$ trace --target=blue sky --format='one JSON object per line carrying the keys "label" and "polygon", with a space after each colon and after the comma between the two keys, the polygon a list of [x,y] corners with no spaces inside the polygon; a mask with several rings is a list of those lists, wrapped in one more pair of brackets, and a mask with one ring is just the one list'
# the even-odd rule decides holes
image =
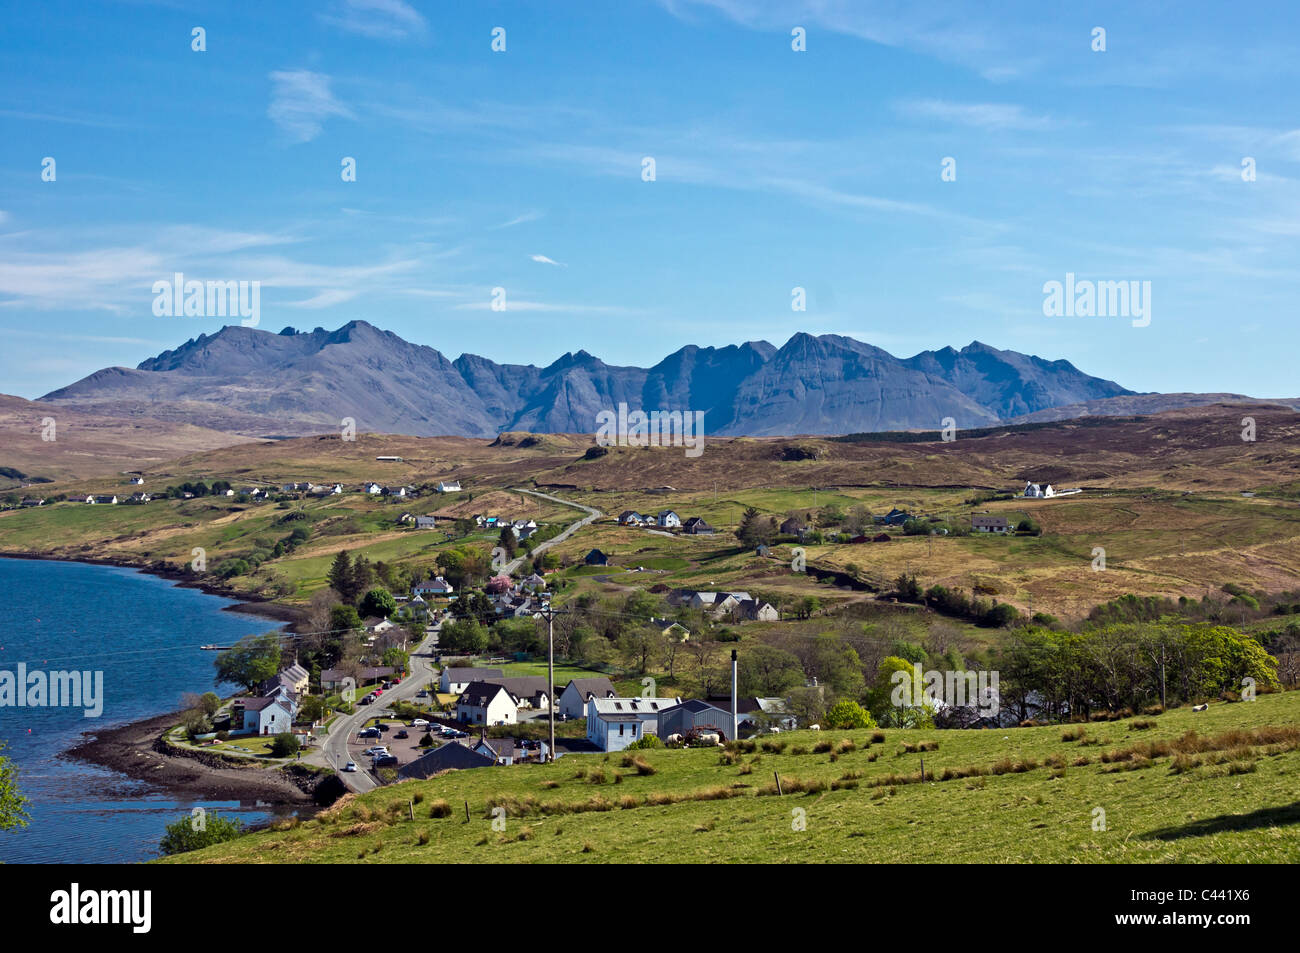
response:
{"label": "blue sky", "polygon": [[[1294,56],[1299,16],[1293,3],[875,3],[844,0],[621,0],[612,3],[323,0],[319,3],[85,2],[5,4],[0,34],[0,391],[34,397],[107,365],[131,365],[230,319],[154,316],[152,284],[180,270],[190,279],[261,281],[261,328],[332,328],[357,317],[444,352],[541,365],[581,347],[612,363],[651,364],[678,347],[766,339],[781,345],[794,331],[849,334],[900,355],[975,340],[1070,362],[1136,390],[1237,392],[1293,398],[1300,226],[1300,57]],[[1126,317],[1044,317],[1043,285],[1070,272],[1084,279],[1151,281],[1151,325],[1135,329]],[[342,157],[357,159],[357,182],[341,181]],[[807,288],[807,311],[790,310],[793,287]],[[493,287],[506,288],[507,311],[489,310]],[[191,50],[191,28],[206,30],[206,52]],[[642,157],[655,157],[656,181],[642,181]],[[805,29],[807,51],[791,50],[792,28]],[[956,181],[941,181],[943,158],[956,159]],[[44,157],[56,159],[56,181],[41,181]],[[491,50],[493,28],[506,29],[506,51]],[[1092,50],[1094,27],[1106,29],[1106,51]],[[1255,159],[1255,181],[1242,181],[1242,158]]]}

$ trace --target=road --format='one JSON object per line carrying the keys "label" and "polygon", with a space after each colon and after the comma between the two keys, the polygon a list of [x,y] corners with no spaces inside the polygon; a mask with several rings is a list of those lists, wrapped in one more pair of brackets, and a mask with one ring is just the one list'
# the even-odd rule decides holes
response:
{"label": "road", "polygon": [[436,653],[441,622],[430,630],[426,639],[410,656],[410,674],[399,684],[384,693],[379,702],[368,706],[358,705],[355,714],[339,716],[332,724],[323,746],[323,752],[326,763],[337,771],[344,784],[351,792],[364,793],[378,786],[372,775],[359,763],[357,772],[343,772],[342,768],[350,758],[347,745],[366,720],[388,713],[387,704],[395,701],[412,699],[418,691],[431,681],[433,672],[432,657]]}
{"label": "road", "polygon": [[589,515],[572,524],[555,537],[536,546],[530,554],[521,555],[505,567],[504,574],[513,575],[527,558],[534,557],[554,545],[564,541],[604,514],[597,509],[536,491],[517,488],[511,491],[525,493],[559,504],[581,510]]}

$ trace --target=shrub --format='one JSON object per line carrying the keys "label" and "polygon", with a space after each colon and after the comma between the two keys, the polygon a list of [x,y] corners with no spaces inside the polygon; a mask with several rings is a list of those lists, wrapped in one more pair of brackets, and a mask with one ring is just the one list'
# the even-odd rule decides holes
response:
{"label": "shrub", "polygon": [[429,816],[432,818],[445,818],[450,816],[452,811],[450,804],[444,799],[440,798],[431,802],[429,809]]}
{"label": "shrub", "polygon": [[159,849],[165,855],[187,852],[235,839],[243,834],[244,826],[241,821],[225,818],[213,812],[206,812],[202,817],[201,829],[195,829],[200,817],[186,815],[166,827],[164,835],[160,842]]}

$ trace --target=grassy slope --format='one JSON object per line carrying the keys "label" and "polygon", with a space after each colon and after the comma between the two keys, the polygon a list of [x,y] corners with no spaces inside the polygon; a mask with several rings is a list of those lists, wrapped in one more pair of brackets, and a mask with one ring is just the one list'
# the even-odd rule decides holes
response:
{"label": "grassy slope", "polygon": [[[787,753],[744,756],[753,773],[720,762],[718,749],[645,752],[656,773],[647,777],[620,766],[622,755],[569,755],[555,765],[481,769],[397,785],[340,803],[320,818],[175,858],[170,862],[500,862],[939,862],[1297,862],[1300,858],[1300,750],[1235,758],[1238,764],[1255,763],[1250,773],[1230,774],[1226,764],[1206,765],[1175,775],[1169,757],[1158,757],[1136,770],[1100,762],[1101,753],[1136,743],[1175,739],[1191,728],[1209,736],[1226,730],[1300,724],[1300,692],[1235,704],[1214,704],[1202,714],[1184,708],[1155,718],[1155,727],[1137,731],[1130,720],[1088,726],[1100,746],[1063,741],[1061,727],[976,731],[886,731],[886,742],[869,746],[870,731],[785,734]],[[1051,755],[1090,758],[1088,766],[1066,768],[1061,776],[1043,766],[1017,774],[873,787],[873,779],[918,772],[919,754],[898,754],[901,741],[938,740],[939,750],[925,755],[927,772],[1014,760],[1042,762]],[[518,804],[527,798],[575,804],[600,796],[613,802],[613,810],[548,816],[507,816],[505,833],[493,831],[487,810],[488,798],[506,798]],[[854,771],[862,773],[857,789],[755,797],[776,770],[785,778],[834,780]],[[731,799],[643,806],[648,794],[697,792],[720,788],[737,792]],[[860,747],[831,762],[829,754],[790,754],[791,746],[853,738]],[[603,768],[608,782],[601,786],[575,778],[578,768]],[[430,804],[443,798],[454,808],[448,818],[430,818]],[[1094,807],[1106,810],[1106,831],[1093,831]],[[792,829],[797,808],[806,813],[806,831]],[[418,796],[415,821],[408,820],[407,803]],[[640,806],[618,808],[625,795]],[[465,822],[464,801],[469,800],[472,820]]]}

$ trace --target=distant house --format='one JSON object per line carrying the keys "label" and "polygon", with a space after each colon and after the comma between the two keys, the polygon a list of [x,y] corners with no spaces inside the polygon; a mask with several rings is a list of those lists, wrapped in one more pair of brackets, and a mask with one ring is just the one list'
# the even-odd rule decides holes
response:
{"label": "distant house", "polygon": [[86,498],[86,503],[94,505],[115,505],[120,501],[116,495],[91,495]]}
{"label": "distant house", "polygon": [[129,482],[133,485],[144,485],[145,481],[143,476],[138,475],[133,477]]}
{"label": "distant house", "polygon": [[718,732],[727,740],[731,740],[731,715],[729,711],[704,701],[696,699],[689,699],[662,712],[659,717],[658,732],[661,738],[666,738],[674,734],[684,735],[693,729],[698,729]]}
{"label": "distant house", "polygon": [[406,498],[408,495],[408,488],[404,486],[392,486],[383,488],[383,494],[387,496],[399,498]]}
{"label": "distant house", "polygon": [[752,599],[740,601],[732,611],[736,618],[749,621],[779,621],[779,613],[770,603]]}
{"label": "distant house", "polygon": [[366,494],[373,495],[377,495],[382,494],[384,489],[382,485],[375,483],[368,483],[364,485],[363,490]]}
{"label": "distant house", "polygon": [[807,525],[802,521],[792,517],[783,521],[779,527],[779,533],[785,535],[789,535],[800,536],[808,530]]}
{"label": "distant house", "polygon": [[1005,534],[1011,532],[1012,528],[1007,518],[1003,516],[979,515],[972,515],[972,530],[979,532]]}
{"label": "distant house", "polygon": [[534,572],[520,582],[522,588],[530,589],[535,591],[547,588],[547,582],[542,576]]}
{"label": "distant house", "polygon": [[[348,686],[348,679],[353,677],[346,671],[339,669],[326,669],[321,672],[320,678],[322,691],[328,692],[342,689]],[[361,668],[356,675],[354,688],[393,676],[397,672],[393,667],[387,666]]]}
{"label": "distant house", "polygon": [[455,719],[466,724],[495,725],[516,723],[518,706],[509,691],[502,684],[483,681],[471,681],[457,699],[455,710]]}
{"label": "distant house", "polygon": [[647,734],[659,734],[661,713],[679,704],[681,698],[593,697],[587,702],[587,739],[604,751],[622,750]]}
{"label": "distant house", "polygon": [[656,518],[657,525],[662,528],[679,528],[683,525],[681,519],[675,511],[669,510],[664,510],[659,512]]}
{"label": "distant house", "polygon": [[403,457],[392,455],[381,455],[374,458],[378,461],[385,462],[403,462]]}
{"label": "distant house", "polygon": [[796,717],[787,713],[787,700],[779,697],[748,697],[737,699],[737,708],[739,725],[754,728],[774,726],[787,731],[796,729],[798,724]]}
{"label": "distant house", "polygon": [[389,630],[396,628],[395,624],[385,618],[375,616],[371,616],[362,621],[366,632],[377,635],[381,634]]}
{"label": "distant house", "polygon": [[489,677],[483,680],[504,686],[515,701],[517,708],[528,708],[536,710],[549,709],[551,690],[544,676],[509,676],[505,677]]}
{"label": "distant house", "polygon": [[901,525],[912,518],[911,514],[893,507],[887,514],[880,516],[874,516],[873,521],[878,524],[889,525]]}
{"label": "distant house", "polygon": [[611,698],[618,694],[611,681],[605,676],[598,677],[571,679],[559,696],[558,703],[559,712],[569,718],[581,718],[586,716],[587,703],[592,697]]}
{"label": "distant house", "polygon": [[259,690],[264,696],[272,693],[281,687],[288,691],[293,697],[298,698],[308,693],[309,687],[309,672],[298,663],[283,669],[260,685]]}
{"label": "distant house", "polygon": [[412,589],[413,595],[426,596],[449,596],[454,593],[454,587],[442,577],[438,576],[418,583]]}
{"label": "distant house", "polygon": [[136,492],[138,493],[133,493],[129,499],[130,502],[142,504],[147,503],[151,500],[151,496],[147,493],[143,492]]}
{"label": "distant house", "polygon": [[755,548],[755,553],[757,556],[765,558],[769,556],[771,549],[767,544],[760,544]]}
{"label": "distant house", "polygon": [[619,525],[642,526],[647,522],[647,518],[636,511],[628,510],[620,514],[618,518]]}
{"label": "distant house", "polygon": [[236,699],[232,704],[230,735],[272,735],[291,731],[295,705],[287,691],[277,689],[272,695]]}
{"label": "distant house", "polygon": [[24,498],[21,502],[21,507],[36,507],[43,506],[46,501],[42,498]]}
{"label": "distant house", "polygon": [[432,516],[415,516],[414,521],[416,529],[433,529],[436,525],[436,519]]}
{"label": "distant house", "polygon": [[509,765],[526,761],[545,761],[549,754],[549,746],[544,742],[529,743],[528,747],[512,738],[489,738],[484,735],[473,745],[471,750],[485,757],[493,758],[496,764]]}
{"label": "distant house", "polygon": [[673,620],[662,618],[650,618],[649,624],[659,630],[661,635],[674,638],[678,642],[683,642],[689,639],[690,631],[682,624]]}
{"label": "distant house", "polygon": [[703,518],[697,517],[692,517],[685,521],[682,527],[685,533],[696,535],[713,535],[714,529]]}
{"label": "distant house", "polygon": [[504,677],[501,669],[491,668],[461,667],[444,667],[440,675],[439,684],[439,692],[443,694],[462,694],[472,681],[493,678],[499,679]]}
{"label": "distant house", "polygon": [[444,493],[457,492],[461,492],[461,485],[459,481],[440,481],[437,486],[437,492]]}
{"label": "distant house", "polygon": [[880,533],[872,538],[872,542],[880,543],[883,542],[889,542],[893,539],[886,533]]}
{"label": "distant house", "polygon": [[1039,483],[1027,482],[1025,489],[1022,495],[1027,498],[1047,498],[1055,496],[1056,492],[1052,485],[1047,483]]}
{"label": "distant house", "polygon": [[607,555],[598,549],[593,549],[588,553],[584,559],[585,564],[591,566],[609,566]]}
{"label": "distant house", "polygon": [[450,742],[398,769],[398,776],[400,780],[426,779],[447,770],[460,770],[493,766],[496,762],[495,758],[482,754],[467,746],[454,742]]}

